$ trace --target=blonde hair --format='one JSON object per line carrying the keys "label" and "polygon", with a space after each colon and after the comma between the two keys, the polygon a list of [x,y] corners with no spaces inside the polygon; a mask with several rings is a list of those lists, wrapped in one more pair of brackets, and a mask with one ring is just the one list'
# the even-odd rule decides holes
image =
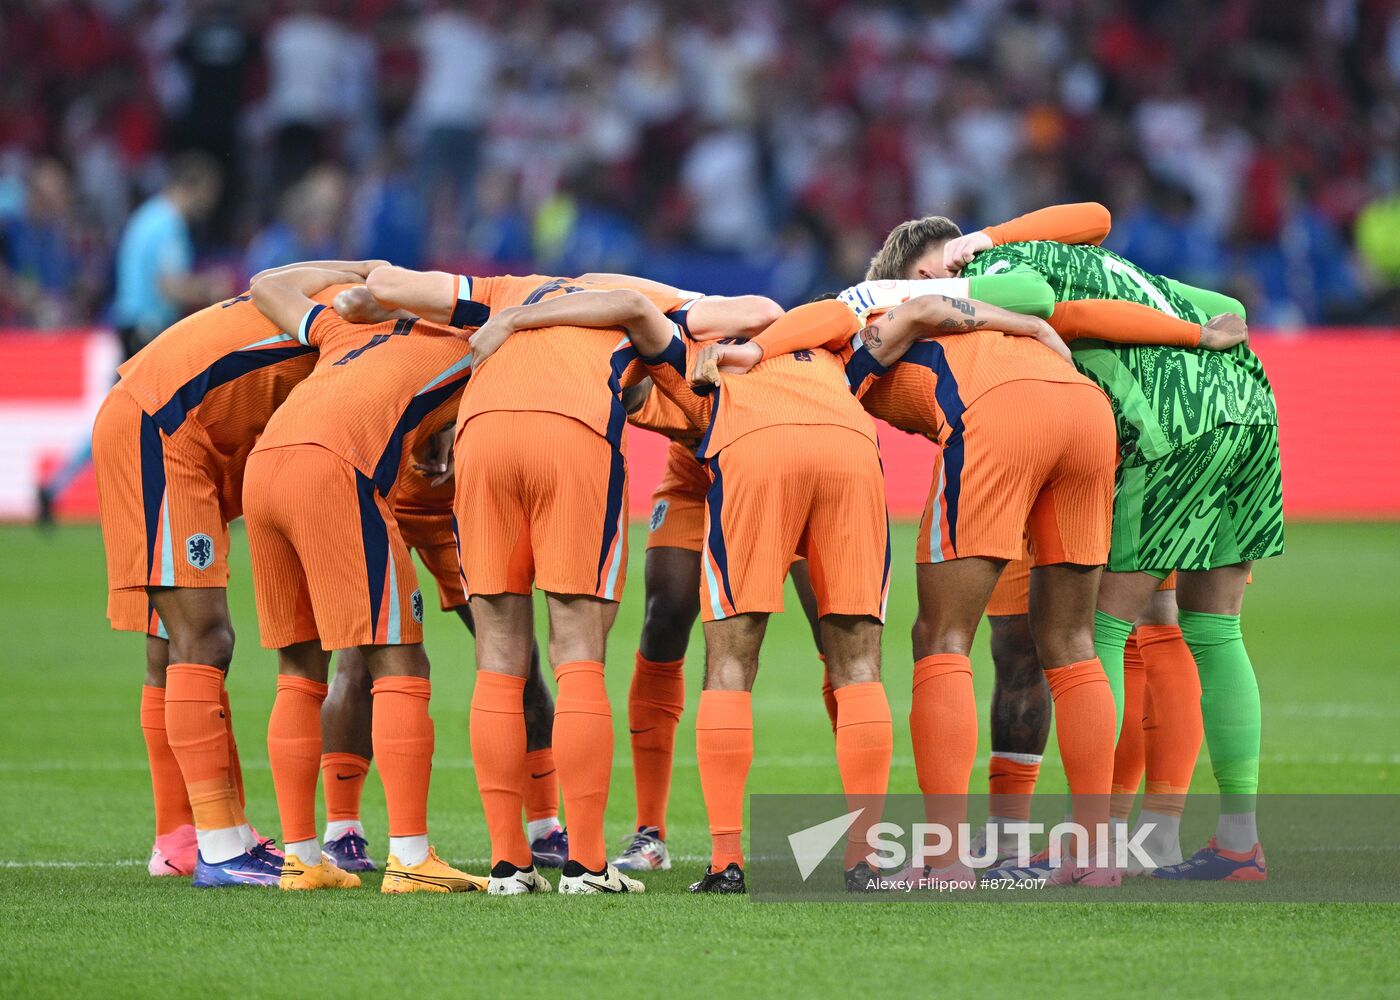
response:
{"label": "blonde hair", "polygon": [[888,235],[881,249],[872,257],[866,275],[866,280],[906,279],[909,268],[930,249],[962,235],[958,226],[948,218],[941,216],[929,216],[900,223]]}

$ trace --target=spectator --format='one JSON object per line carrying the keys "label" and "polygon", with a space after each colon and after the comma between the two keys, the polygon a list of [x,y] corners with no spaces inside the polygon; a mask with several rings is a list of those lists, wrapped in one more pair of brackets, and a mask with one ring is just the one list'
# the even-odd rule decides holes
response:
{"label": "spectator", "polygon": [[272,191],[284,191],[331,152],[329,145],[337,123],[359,109],[344,106],[346,58],[352,39],[347,31],[320,11],[325,0],[294,0],[291,13],[273,23],[266,38],[269,82],[266,110],[272,133]]}
{"label": "spectator", "polygon": [[98,289],[73,200],[71,180],[65,167],[53,159],[40,159],[29,169],[22,212],[3,225],[4,311],[6,321],[41,327],[49,327],[80,323],[89,315]]}
{"label": "spectator", "polygon": [[116,294],[111,313],[125,356],[129,357],[185,313],[232,293],[231,283],[221,274],[202,275],[195,272],[191,225],[207,216],[215,208],[221,185],[220,169],[206,154],[190,152],[175,158],[167,184],[133,213],[119,241],[116,257]]}
{"label": "spectator", "polygon": [[344,176],[338,169],[323,166],[315,169],[287,191],[282,200],[279,216],[253,238],[244,259],[244,276],[249,277],[263,270],[301,261],[339,259],[346,257],[340,228],[345,214],[346,193]]}

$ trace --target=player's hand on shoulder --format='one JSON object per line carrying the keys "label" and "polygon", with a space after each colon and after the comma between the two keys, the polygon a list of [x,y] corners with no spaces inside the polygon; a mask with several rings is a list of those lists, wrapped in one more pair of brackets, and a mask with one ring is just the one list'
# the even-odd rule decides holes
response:
{"label": "player's hand on shoulder", "polygon": [[944,245],[944,266],[949,274],[957,275],[978,253],[993,248],[992,238],[985,232],[980,230],[949,241]]}
{"label": "player's hand on shoulder", "polygon": [[1057,354],[1068,364],[1073,364],[1071,351],[1061,336],[1046,322],[1037,318],[1032,318],[1037,328],[1035,339],[1049,348]]}
{"label": "player's hand on shoulder", "polygon": [[1223,351],[1242,343],[1247,343],[1249,338],[1247,323],[1242,317],[1232,313],[1224,313],[1214,317],[1201,328],[1200,346],[1207,349]]}
{"label": "player's hand on shoulder", "polygon": [[473,366],[478,367],[497,350],[515,330],[512,320],[515,310],[507,308],[493,313],[487,321],[473,332],[463,331],[462,335],[468,340],[472,348]]}
{"label": "player's hand on shoulder", "polygon": [[702,345],[692,358],[688,378],[695,391],[703,394],[711,391],[720,384],[720,358],[723,345],[716,343]]}

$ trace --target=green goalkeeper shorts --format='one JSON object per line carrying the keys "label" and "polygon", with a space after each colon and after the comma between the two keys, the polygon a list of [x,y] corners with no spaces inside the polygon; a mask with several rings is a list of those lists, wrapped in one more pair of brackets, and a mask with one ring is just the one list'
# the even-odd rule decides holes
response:
{"label": "green goalkeeper shorts", "polygon": [[1284,551],[1281,471],[1277,426],[1225,424],[1173,450],[1169,455],[1144,464],[1119,466],[1116,482],[1109,572],[1164,572],[1172,570],[1200,571],[1278,555]]}

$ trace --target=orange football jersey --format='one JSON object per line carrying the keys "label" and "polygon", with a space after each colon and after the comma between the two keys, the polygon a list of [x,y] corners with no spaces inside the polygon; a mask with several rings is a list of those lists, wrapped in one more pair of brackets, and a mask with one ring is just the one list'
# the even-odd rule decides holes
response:
{"label": "orange football jersey", "polygon": [[269,423],[255,451],[300,444],[315,444],[338,454],[371,480],[383,496],[392,494],[405,451],[413,452],[448,419],[471,373],[470,346],[449,328],[414,319],[398,319],[375,324],[353,324],[319,304],[308,311],[296,334],[298,342],[320,349],[315,369],[291,394]]}

